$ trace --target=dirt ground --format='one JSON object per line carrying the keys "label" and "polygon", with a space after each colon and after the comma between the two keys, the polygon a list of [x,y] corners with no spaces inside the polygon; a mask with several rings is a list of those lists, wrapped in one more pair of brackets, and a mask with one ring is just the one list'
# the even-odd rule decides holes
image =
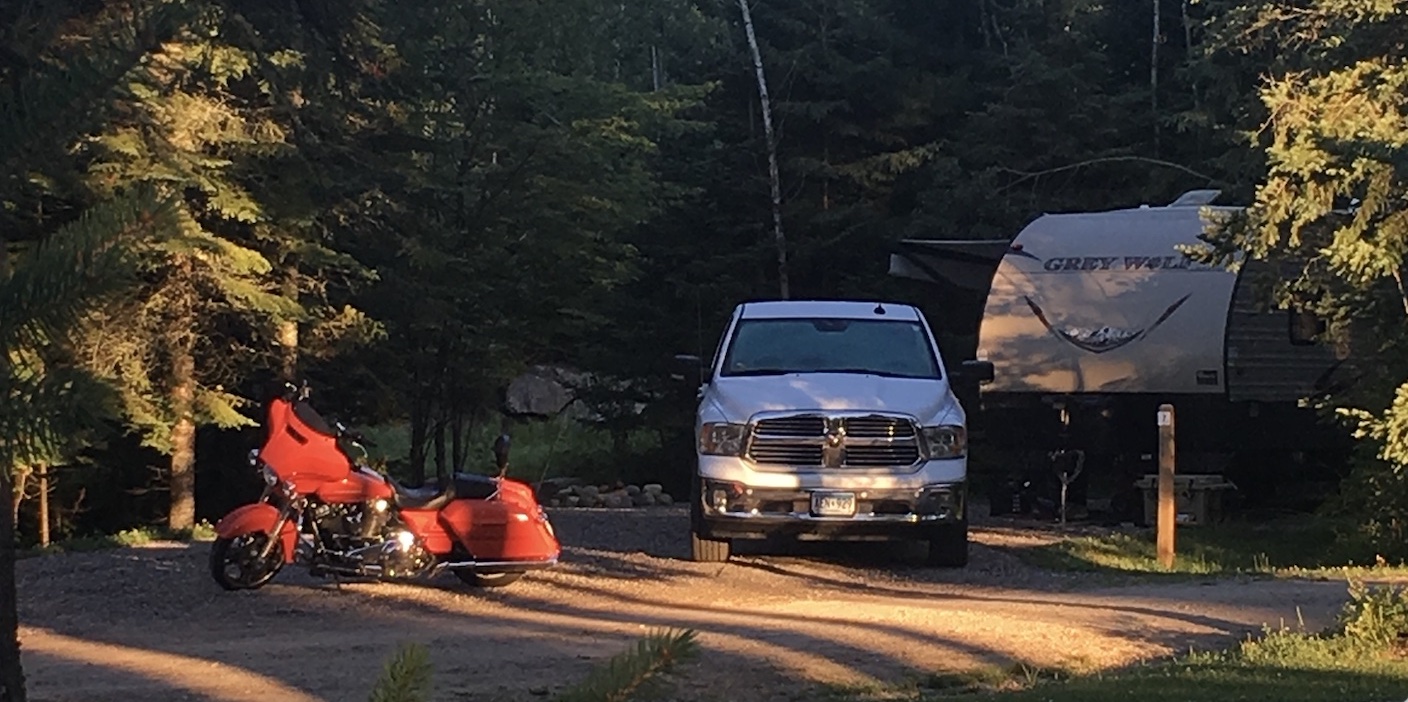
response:
{"label": "dirt ground", "polygon": [[974,525],[972,562],[963,570],[924,568],[910,548],[869,545],[805,544],[786,553],[751,550],[728,564],[692,564],[687,556],[687,516],[677,507],[636,510],[554,510],[552,518],[565,547],[563,564],[499,590],[470,590],[449,574],[428,585],[362,583],[334,585],[289,568],[260,592],[226,593],[213,584],[205,565],[208,544],[175,544],[29,559],[19,563],[21,635],[31,699],[40,702],[111,700],[365,701],[386,657],[403,641],[427,645],[435,666],[435,701],[528,699],[557,692],[652,628],[696,628],[703,651],[674,680],[676,700],[801,700],[819,685],[900,682],[912,675],[991,663],[1091,669],[1119,666],[1201,645],[1221,645],[1270,625],[1319,627],[1329,623],[1345,599],[1343,583],[1229,578],[1116,586],[1095,576],[1050,573],[1021,564],[1008,549],[1052,538],[1051,529],[987,523]]}

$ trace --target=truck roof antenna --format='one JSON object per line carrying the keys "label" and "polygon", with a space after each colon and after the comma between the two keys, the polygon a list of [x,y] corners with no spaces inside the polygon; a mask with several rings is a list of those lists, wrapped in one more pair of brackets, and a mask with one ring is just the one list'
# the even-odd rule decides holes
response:
{"label": "truck roof antenna", "polygon": [[877,303],[876,307],[874,308],[873,312],[878,315],[882,315],[886,314],[886,310],[884,308],[882,303]]}

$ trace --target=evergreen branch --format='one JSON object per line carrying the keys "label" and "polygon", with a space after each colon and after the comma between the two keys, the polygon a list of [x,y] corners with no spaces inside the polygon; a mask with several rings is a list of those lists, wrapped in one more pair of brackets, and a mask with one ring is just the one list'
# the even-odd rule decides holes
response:
{"label": "evergreen branch", "polygon": [[418,644],[404,644],[386,663],[382,674],[371,693],[370,702],[423,702],[429,698],[432,668],[426,649]]}
{"label": "evergreen branch", "polygon": [[10,276],[0,281],[0,405],[0,461],[7,463],[22,455],[39,451],[63,439],[62,422],[86,422],[96,411],[89,401],[102,389],[85,373],[61,371],[63,364],[54,361],[84,316],[105,295],[120,289],[129,282],[128,242],[139,236],[158,236],[176,227],[175,208],[170,200],[158,199],[148,191],[140,191],[98,204],[26,253]]}
{"label": "evergreen branch", "polygon": [[94,299],[124,284],[128,271],[128,244],[141,237],[161,237],[179,228],[175,204],[171,198],[160,199],[149,190],[143,189],[97,204],[18,258],[19,264],[10,277],[0,282],[0,342],[7,351],[26,346],[41,346],[59,337],[78,320]]}
{"label": "evergreen branch", "polygon": [[35,154],[47,150],[62,150],[95,125],[101,115],[104,97],[114,91],[122,77],[141,64],[144,57],[180,28],[191,12],[182,2],[161,2],[155,10],[110,28],[102,45],[88,47],[86,51],[74,54],[63,67],[26,73],[0,89],[0,133],[6,136],[0,143],[0,165],[8,175],[26,170],[23,164],[36,163]]}
{"label": "evergreen branch", "polygon": [[996,170],[1021,177],[1000,188],[999,193],[1032,179],[1094,165],[1123,162],[1136,162],[1165,167],[1180,171],[1202,179],[1211,184],[1228,184],[1224,181],[1199,172],[1181,164],[1161,159],[1130,155],[1094,158],[1045,170],[1030,172],[999,166]]}
{"label": "evergreen branch", "polygon": [[587,679],[557,698],[559,702],[624,702],[631,699],[656,678],[672,669],[678,663],[695,655],[697,651],[696,634],[693,630],[654,632],[637,641],[635,646],[626,650],[614,657],[604,666],[596,668]]}

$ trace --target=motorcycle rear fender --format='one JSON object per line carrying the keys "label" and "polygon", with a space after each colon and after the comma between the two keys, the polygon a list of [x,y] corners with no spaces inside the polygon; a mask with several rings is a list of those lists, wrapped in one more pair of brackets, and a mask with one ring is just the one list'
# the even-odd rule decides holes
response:
{"label": "motorcycle rear fender", "polygon": [[[215,530],[219,538],[232,538],[257,532],[270,533],[278,520],[279,511],[274,507],[266,503],[255,503],[242,506],[230,512],[217,523]],[[283,558],[286,563],[292,563],[295,556],[297,534],[294,522],[290,520],[284,523],[280,536],[282,543]]]}

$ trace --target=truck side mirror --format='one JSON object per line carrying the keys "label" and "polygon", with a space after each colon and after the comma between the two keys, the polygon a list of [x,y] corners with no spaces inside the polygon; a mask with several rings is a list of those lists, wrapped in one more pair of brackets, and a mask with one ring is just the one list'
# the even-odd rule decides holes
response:
{"label": "truck side mirror", "polygon": [[691,354],[678,354],[674,356],[675,363],[680,369],[680,373],[671,375],[675,379],[689,381],[697,380],[701,384],[709,382],[711,373],[700,356]]}
{"label": "truck side mirror", "polygon": [[959,373],[960,377],[966,380],[981,383],[985,383],[992,382],[995,377],[995,371],[994,364],[989,361],[969,359],[963,362],[960,367]]}

